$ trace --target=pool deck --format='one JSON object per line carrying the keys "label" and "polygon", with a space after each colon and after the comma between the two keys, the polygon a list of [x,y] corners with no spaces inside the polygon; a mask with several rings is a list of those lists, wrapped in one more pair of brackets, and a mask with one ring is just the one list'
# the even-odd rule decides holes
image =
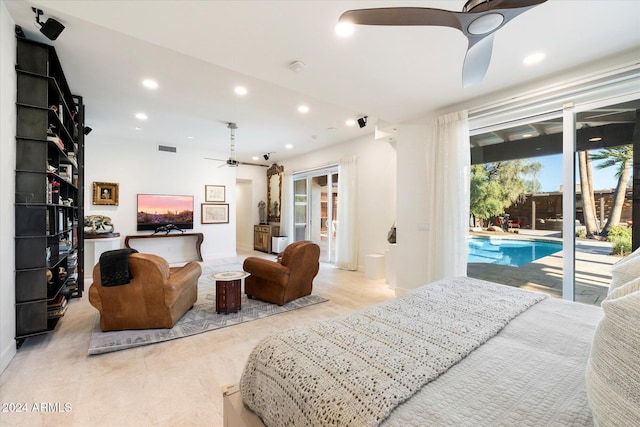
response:
{"label": "pool deck", "polygon": [[[556,253],[520,267],[513,267],[493,264],[475,263],[469,263],[467,270],[468,276],[526,289],[543,292],[560,299],[562,294],[563,260],[563,251]],[[611,255],[611,243],[591,240],[576,240],[575,281],[575,301],[595,305],[599,305],[606,296],[611,278],[611,266],[619,261],[621,257]],[[561,242],[560,234],[556,232],[543,231],[521,230],[519,234],[492,232],[470,232],[471,236],[485,237],[490,236],[499,238],[548,240]]]}

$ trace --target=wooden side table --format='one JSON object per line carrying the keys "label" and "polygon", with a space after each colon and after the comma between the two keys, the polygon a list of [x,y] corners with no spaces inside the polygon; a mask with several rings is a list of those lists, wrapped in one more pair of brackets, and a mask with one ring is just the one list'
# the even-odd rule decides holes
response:
{"label": "wooden side table", "polygon": [[210,277],[216,281],[216,312],[227,314],[241,310],[241,281],[250,274],[238,271],[230,271],[228,272],[221,272],[213,274]]}

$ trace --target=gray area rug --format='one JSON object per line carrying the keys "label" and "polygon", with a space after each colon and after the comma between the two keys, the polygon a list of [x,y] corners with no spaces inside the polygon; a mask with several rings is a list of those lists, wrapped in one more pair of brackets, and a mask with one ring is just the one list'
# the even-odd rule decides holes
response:
{"label": "gray area rug", "polygon": [[198,298],[193,308],[186,313],[171,329],[156,329],[101,332],[99,326],[99,314],[96,314],[88,355],[94,355],[118,351],[190,336],[258,319],[328,301],[327,299],[313,294],[293,301],[281,306],[257,300],[250,300],[242,293],[242,309],[237,313],[217,314],[215,308],[215,281],[207,277],[215,272],[226,271],[242,271],[242,265],[240,261],[221,265],[209,265],[203,264],[203,273],[198,284]]}

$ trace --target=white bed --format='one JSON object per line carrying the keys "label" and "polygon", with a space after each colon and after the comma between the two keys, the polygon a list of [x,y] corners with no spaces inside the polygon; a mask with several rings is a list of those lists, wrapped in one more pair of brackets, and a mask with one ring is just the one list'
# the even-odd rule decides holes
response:
{"label": "white bed", "polygon": [[[530,292],[469,278],[454,278],[422,287],[405,297],[383,303],[352,315],[277,334],[256,346],[243,373],[241,384],[223,389],[225,426],[346,425],[422,426],[502,426],[527,425],[588,426],[594,424],[587,398],[585,374],[595,330],[604,315],[602,308],[549,298]],[[367,340],[406,343],[406,336],[387,338],[388,333],[377,323],[392,324],[398,322],[396,311],[406,311],[402,316],[421,316],[426,312],[437,312],[440,302],[439,288],[446,291],[450,287],[461,286],[452,296],[442,294],[456,307],[474,306],[471,322],[448,314],[458,309],[449,307],[437,316],[449,318],[441,322],[431,315],[417,320],[421,325],[435,323],[436,328],[453,329],[454,338],[436,333],[436,345],[433,337],[419,338],[427,342],[411,348],[411,357],[400,362],[401,370],[392,350],[367,345]],[[504,316],[506,326],[490,326],[498,332],[488,339],[484,332],[470,332],[471,336],[480,336],[477,344],[464,335],[478,316],[499,324]],[[452,360],[452,364],[426,379],[422,372],[432,372],[433,361],[424,361],[414,353],[428,353],[440,363],[441,359],[456,359],[455,354],[460,353],[461,360]],[[353,324],[364,325],[365,337],[361,339],[339,329],[344,322],[351,331]],[[506,311],[500,315],[486,314],[476,308],[489,304]],[[361,365],[387,359],[392,360],[389,366],[375,366],[371,374]],[[401,379],[387,382],[376,374],[397,370]],[[444,341],[451,341],[455,351],[445,350],[447,357],[442,357],[439,349]],[[391,409],[381,408],[387,404],[387,395],[398,395]],[[411,386],[405,368],[421,379]],[[361,356],[368,351],[376,353],[375,358]],[[372,411],[371,417],[361,417],[358,413]],[[362,402],[366,394],[372,394],[371,401]],[[417,303],[417,307],[405,310],[404,306]],[[482,287],[488,287],[490,294],[482,294]],[[375,326],[369,324],[362,318],[373,319]],[[342,343],[345,339],[354,342],[345,347]],[[488,300],[504,300],[496,305]],[[406,354],[406,344],[398,345]],[[509,298],[503,299],[503,290]],[[480,296],[473,294],[477,288]]]}

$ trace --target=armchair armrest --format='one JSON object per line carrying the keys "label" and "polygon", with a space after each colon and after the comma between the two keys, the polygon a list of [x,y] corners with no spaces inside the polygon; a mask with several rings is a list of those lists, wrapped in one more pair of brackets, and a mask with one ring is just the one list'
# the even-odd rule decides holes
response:
{"label": "armchair armrest", "polygon": [[255,257],[247,257],[243,264],[243,269],[252,275],[265,280],[279,284],[283,286],[287,284],[289,279],[290,269],[287,267],[279,263]]}
{"label": "armchair armrest", "polygon": [[164,287],[165,301],[169,306],[181,293],[183,288],[197,282],[202,273],[201,265],[193,261],[188,263],[181,268],[172,271]]}

